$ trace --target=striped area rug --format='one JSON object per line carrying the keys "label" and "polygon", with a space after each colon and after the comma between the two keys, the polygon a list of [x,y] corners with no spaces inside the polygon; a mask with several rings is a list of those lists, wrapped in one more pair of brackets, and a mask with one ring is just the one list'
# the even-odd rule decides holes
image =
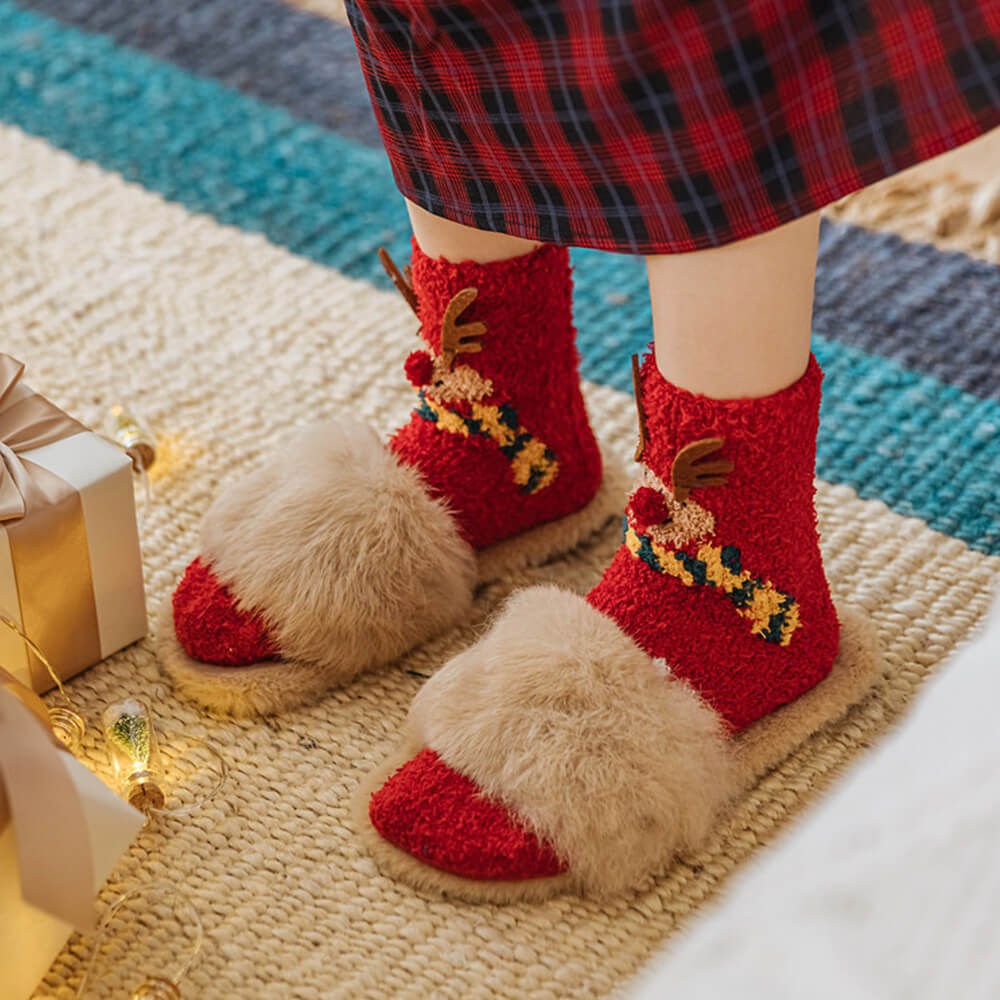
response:
{"label": "striped area rug", "polygon": [[[472,639],[498,601],[515,586],[551,580],[582,593],[595,582],[619,539],[614,525],[587,549],[484,590],[468,624],[318,704],[267,722],[215,721],[174,698],[147,639],[72,681],[72,694],[95,723],[102,704],[129,691],[149,697],[165,730],[215,742],[230,763],[230,778],[222,793],[198,811],[149,825],[113,874],[102,904],[151,878],[168,878],[187,893],[206,927],[206,948],[185,982],[185,995],[203,998],[594,998],[613,995],[754,849],[767,841],[902,711],[921,683],[977,626],[1000,574],[1000,340],[1000,225],[985,211],[958,252],[830,218],[822,232],[815,321],[816,351],[828,374],[820,438],[820,518],[829,573],[838,599],[865,607],[878,625],[891,671],[884,684],[846,718],[815,737],[749,795],[702,853],[608,905],[568,899],[506,908],[429,901],[381,876],[353,840],[346,801],[362,775],[390,749],[420,680]],[[85,420],[96,422],[110,402],[131,398],[162,436],[153,499],[142,528],[151,621],[196,547],[198,519],[219,486],[250,468],[296,424],[347,413],[387,431],[407,412],[412,399],[398,372],[414,341],[412,318],[377,267],[377,246],[405,257],[409,230],[373,125],[348,30],[334,18],[270,0],[0,0],[0,314],[5,348],[28,363],[30,383]],[[642,261],[582,251],[575,254],[578,322],[589,406],[601,437],[624,458],[635,442],[628,359],[651,335]],[[117,918],[97,960],[92,996],[121,998],[147,973],[171,971],[181,931],[156,909],[143,925]],[[76,935],[54,965],[36,998],[73,998],[92,942]],[[878,215],[866,193],[830,214],[862,220]],[[106,775],[103,751],[93,734],[84,749],[89,765]],[[933,199],[915,192],[906,203],[934,215]],[[184,792],[192,802],[204,791],[196,780]]]}

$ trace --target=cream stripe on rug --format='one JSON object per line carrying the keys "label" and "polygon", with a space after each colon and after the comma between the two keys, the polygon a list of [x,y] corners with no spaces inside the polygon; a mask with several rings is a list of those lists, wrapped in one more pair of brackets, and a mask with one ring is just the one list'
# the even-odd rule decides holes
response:
{"label": "cream stripe on rug", "polygon": [[825,209],[831,218],[897,234],[909,240],[932,243],[941,249],[956,250],[1000,265],[1000,129],[995,129],[974,142],[888,178],[843,199]]}
{"label": "cream stripe on rug", "polygon": [[[112,888],[125,891],[150,878],[169,878],[191,895],[209,935],[184,993],[200,1000],[318,998],[605,998],[623,984],[675,927],[716,890],[722,880],[861,749],[876,739],[922,681],[981,620],[1000,567],[1000,558],[986,556],[841,487],[823,485],[820,508],[828,566],[838,598],[865,606],[878,624],[892,676],[846,720],[816,737],[750,795],[694,863],[679,866],[631,896],[603,906],[572,899],[503,908],[430,902],[382,877],[356,846],[348,822],[348,798],[361,776],[391,748],[420,679],[473,639],[498,601],[514,586],[551,580],[581,593],[592,586],[619,541],[619,525],[611,525],[592,547],[481,593],[468,624],[411,655],[403,664],[363,680],[313,706],[267,722],[217,721],[176,700],[158,668],[149,639],[73,680],[70,690],[95,725],[102,705],[128,691],[150,698],[164,730],[210,739],[231,763],[230,781],[220,796],[189,819],[172,818],[144,831],[113,876]],[[151,619],[196,548],[198,520],[219,484],[251,467],[292,425],[344,413],[370,420],[385,431],[408,410],[412,394],[400,376],[402,360],[415,343],[412,317],[401,300],[173,205],[5,127],[0,130],[0,312],[5,348],[27,362],[29,382],[84,419],[94,420],[108,403],[132,393],[163,439],[143,540]],[[157,913],[138,939],[133,925],[117,919],[97,971],[97,997],[121,997],[146,973],[171,969],[177,947]],[[598,432],[623,456],[634,446],[634,409],[629,395],[592,385],[587,395]],[[36,996],[70,1000],[90,945],[75,937]],[[103,752],[92,731],[85,746],[87,763],[106,775]],[[209,783],[206,777],[188,792],[189,800]]]}
{"label": "cream stripe on rug", "polygon": [[343,0],[283,0],[292,6],[324,16],[332,20],[347,24],[348,20]]}

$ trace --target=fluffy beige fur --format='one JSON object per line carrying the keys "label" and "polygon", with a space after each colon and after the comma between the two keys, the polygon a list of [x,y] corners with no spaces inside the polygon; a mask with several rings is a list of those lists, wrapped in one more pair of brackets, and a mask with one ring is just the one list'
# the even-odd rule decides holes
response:
{"label": "fluffy beige fur", "polygon": [[477,576],[476,555],[460,535],[445,505],[429,497],[418,472],[397,460],[370,428],[352,421],[328,423],[301,431],[264,466],[217,496],[202,523],[202,552],[221,581],[230,586],[243,608],[262,611],[285,658],[324,669],[330,683],[343,683],[365,669],[392,660],[416,644],[458,622],[468,610]]}
{"label": "fluffy beige fur", "polygon": [[[513,804],[505,782],[520,779],[525,759],[529,770],[541,771],[545,789],[557,785],[555,800],[587,836],[589,817],[576,814],[606,809],[621,817],[623,808],[613,800],[623,786],[620,772],[597,773],[604,786],[581,806],[573,797],[577,784],[574,741],[600,738],[602,729],[591,720],[608,718],[601,702],[588,709],[589,699],[605,698],[632,705],[635,694],[619,688],[619,681],[633,676],[633,656],[620,644],[610,643],[612,682],[584,658],[583,669],[575,672],[557,649],[560,640],[549,633],[543,644],[556,668],[578,678],[581,690],[566,696],[573,679],[560,679],[549,692],[538,692],[534,681],[512,695],[505,682],[524,672],[524,659],[535,660],[516,637],[513,643],[491,642],[499,628],[516,632],[525,623],[539,624],[534,601],[554,593],[569,612],[559,628],[592,627],[590,616],[572,605],[583,601],[549,587],[521,592],[507,611],[484,641],[454,660],[418,696],[408,734],[395,753],[363,780],[353,800],[353,816],[362,842],[385,872],[427,893],[482,902],[502,903],[539,900],[573,890],[605,895],[626,884],[621,871],[613,868],[620,855],[614,840],[595,841],[587,851],[592,861],[612,868],[586,883],[572,871],[554,878],[509,882],[478,882],[433,869],[382,839],[368,821],[369,798],[399,766],[426,744],[417,734],[465,724],[465,717],[479,707],[470,730],[453,730],[437,742],[455,743],[456,758],[470,759],[492,777],[492,784],[479,777],[490,793]],[[884,675],[885,666],[875,629],[861,611],[842,609],[841,647],[829,676],[806,694],[758,721],[730,743],[731,761],[720,766],[725,787],[718,790],[719,803],[746,790],[803,743],[864,698]],[[673,782],[676,795],[684,794],[674,775],[675,761],[659,762],[663,775],[648,772],[641,764],[658,765],[646,757],[643,743],[625,754],[641,763],[630,779],[645,784],[625,788],[625,808],[647,815],[633,803],[648,793],[658,800],[657,781]],[[655,874],[681,844],[659,845],[651,827],[640,837],[627,840],[627,848],[638,838],[647,849],[648,872],[636,862],[633,875]],[[642,729],[633,729],[631,716],[610,744],[617,749],[623,740],[650,736],[644,708],[637,719]],[[582,724],[554,743],[560,755],[550,761],[544,754],[553,729],[565,730],[577,711],[583,711]],[[702,815],[712,810],[702,787],[695,787],[692,799],[674,802],[677,811],[693,808]],[[501,734],[484,701],[492,695],[503,707],[509,738]],[[608,823],[598,817],[595,835],[616,836]],[[510,654],[513,674],[506,674],[496,655]],[[528,672],[539,680],[544,669],[541,662],[530,664]],[[582,746],[589,758],[599,753],[600,742]],[[647,660],[648,670],[663,685],[680,684],[665,680]],[[489,743],[481,749],[471,744],[478,732]],[[469,659],[488,642],[488,657]],[[655,692],[649,701],[655,711],[663,694]],[[693,829],[690,847],[697,847],[700,838]],[[629,667],[618,672],[618,653]],[[568,779],[574,786],[566,791],[557,786]],[[683,753],[685,748],[674,741],[673,751]],[[523,705],[509,702],[528,695]]]}
{"label": "fluffy beige fur", "polygon": [[202,525],[202,551],[217,573],[240,596],[241,606],[263,611],[277,634],[284,658],[236,668],[202,663],[188,656],[175,637],[169,603],[160,611],[157,652],[179,691],[215,711],[240,716],[276,713],[309,701],[366,669],[386,662],[461,619],[468,609],[473,586],[542,562],[585,541],[621,511],[628,483],[619,463],[607,460],[598,494],[580,510],[474,553],[461,538],[444,505],[428,498],[418,473],[395,460],[369,428],[355,423],[326,424],[300,432],[267,465],[226,489],[211,506]]}
{"label": "fluffy beige fur", "polygon": [[485,794],[504,802],[567,861],[573,887],[589,895],[603,896],[622,891],[684,849],[701,842],[718,812],[739,789],[735,762],[720,719],[683,681],[661,678],[648,657],[617,625],[577,596],[552,586],[531,588],[514,595],[489,633],[477,645],[452,660],[423,687],[411,707],[409,726],[414,742],[434,748],[449,765],[476,781]]}

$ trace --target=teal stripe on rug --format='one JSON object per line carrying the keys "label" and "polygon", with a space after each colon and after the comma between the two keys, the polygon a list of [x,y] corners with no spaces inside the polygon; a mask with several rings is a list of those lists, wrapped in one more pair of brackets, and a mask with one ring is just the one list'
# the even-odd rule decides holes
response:
{"label": "teal stripe on rug", "polygon": [[[0,0],[0,117],[84,159],[89,159],[195,211],[267,236],[270,240],[347,274],[386,286],[373,251],[381,243],[400,258],[407,254],[408,224],[382,155],[261,102],[95,35],[85,34]],[[1000,405],[847,344],[818,335],[817,352],[828,374],[818,470],[826,480],[849,483],[864,497],[878,497],[902,513],[912,514],[984,551],[1000,552]],[[586,377],[623,389],[629,389],[628,355],[648,339],[649,322],[642,261],[584,251],[573,256],[577,265],[579,342]],[[836,279],[850,254],[889,274],[900,253],[923,252],[929,265],[952,267],[956,282],[975,264],[957,255],[944,255],[872,233],[827,227],[838,247],[833,259],[821,255],[821,280]],[[949,315],[923,317],[918,307],[907,315],[919,344],[919,324],[949,324]],[[841,274],[849,295],[856,275]],[[980,272],[967,279],[971,295]],[[822,330],[823,314],[817,310],[817,330]]]}

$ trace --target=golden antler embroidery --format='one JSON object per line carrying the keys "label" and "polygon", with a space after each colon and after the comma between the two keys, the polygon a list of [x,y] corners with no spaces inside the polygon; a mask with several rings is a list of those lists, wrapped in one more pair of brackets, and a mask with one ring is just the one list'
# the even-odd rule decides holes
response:
{"label": "golden antler embroidery", "polygon": [[638,441],[634,457],[635,462],[641,461],[643,456],[648,439],[646,424],[646,418],[642,401],[639,358],[637,354],[633,354],[631,359],[634,394],[638,418]]}
{"label": "golden antler embroidery", "polygon": [[450,370],[457,355],[461,353],[479,353],[482,349],[482,344],[476,339],[486,334],[487,326],[482,322],[474,322],[457,325],[456,320],[477,297],[479,291],[472,286],[461,290],[453,296],[447,306],[442,320],[441,337],[441,358]]}
{"label": "golden antler embroidery", "polygon": [[405,274],[400,272],[385,248],[379,248],[378,257],[383,267],[397,289],[415,314],[419,316],[418,309],[418,299],[413,289],[411,277],[412,271],[408,264],[405,268]]}
{"label": "golden antler embroidery", "polygon": [[711,462],[698,462],[701,458],[721,449],[725,443],[723,438],[709,438],[690,443],[680,450],[674,460],[671,473],[672,490],[675,498],[681,502],[686,501],[693,489],[714,486],[725,485],[727,475],[733,471],[735,465],[729,460],[722,460]]}

